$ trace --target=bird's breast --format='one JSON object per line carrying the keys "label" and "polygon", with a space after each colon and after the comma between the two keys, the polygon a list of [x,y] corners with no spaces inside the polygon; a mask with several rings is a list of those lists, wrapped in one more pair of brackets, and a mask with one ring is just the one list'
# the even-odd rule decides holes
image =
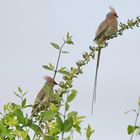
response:
{"label": "bird's breast", "polygon": [[105,32],[105,36],[109,37],[110,36],[117,32],[118,28],[118,21],[117,20],[113,20],[108,23],[108,27],[106,31]]}

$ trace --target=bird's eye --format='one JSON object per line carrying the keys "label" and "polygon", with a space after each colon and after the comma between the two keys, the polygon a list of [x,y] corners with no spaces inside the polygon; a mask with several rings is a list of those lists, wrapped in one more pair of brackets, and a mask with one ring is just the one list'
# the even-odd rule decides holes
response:
{"label": "bird's eye", "polygon": [[115,13],[114,15],[118,18],[118,15]]}

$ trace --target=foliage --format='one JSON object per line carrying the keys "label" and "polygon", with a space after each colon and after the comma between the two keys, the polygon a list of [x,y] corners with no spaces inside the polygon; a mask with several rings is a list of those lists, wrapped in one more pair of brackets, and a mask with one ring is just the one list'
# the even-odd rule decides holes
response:
{"label": "foliage", "polygon": [[[62,75],[63,79],[59,84],[59,88],[53,91],[52,95],[54,100],[49,102],[48,106],[46,107],[44,111],[40,112],[37,116],[29,116],[26,110],[32,107],[32,105],[28,105],[26,101],[26,96],[25,98],[27,92],[23,92],[23,90],[18,86],[18,91],[13,93],[20,99],[20,104],[12,103],[8,103],[3,107],[4,112],[0,113],[1,117],[0,122],[0,140],[10,140],[21,139],[26,140],[35,139],[37,140],[41,138],[45,140],[70,140],[74,137],[73,133],[83,134],[83,130],[85,130],[85,136],[87,140],[91,139],[92,134],[94,134],[94,130],[89,124],[86,129],[82,129],[81,124],[84,120],[86,116],[81,116],[77,111],[73,111],[70,109],[70,105],[75,98],[79,91],[73,88],[73,80],[83,73],[82,68],[87,65],[90,60],[94,59],[96,52],[99,50],[93,46],[89,46],[89,51],[83,54],[81,59],[76,62],[76,66],[68,68],[64,66],[64,67],[59,68],[60,59],[61,55],[69,52],[63,50],[65,46],[69,46],[74,44],[72,37],[68,32],[61,46],[57,43],[51,43],[52,47],[58,50],[58,57],[56,66],[50,63],[42,66],[47,70],[54,72],[54,80],[57,73],[58,74]],[[134,20],[128,20],[127,24],[120,23],[120,28],[116,35],[111,36],[108,40],[118,36],[118,35],[122,35],[123,31],[134,27],[139,26],[140,20],[139,16]],[[134,131],[140,127],[135,124],[134,126],[130,125],[128,127],[128,133],[130,134],[134,133]],[[34,133],[33,137],[30,132]],[[140,114],[137,112],[137,116]],[[139,104],[140,107],[140,101]]]}
{"label": "foliage", "polygon": [[[138,118],[140,114],[140,98],[138,98],[138,108],[137,112],[134,108],[132,111],[136,113],[136,116],[135,120],[134,125],[128,125],[127,130],[128,134],[131,135],[130,140],[132,140],[135,132],[137,132],[138,135],[140,135],[140,126],[138,126],[137,122],[138,124]],[[130,111],[129,110],[129,112],[130,112]]]}

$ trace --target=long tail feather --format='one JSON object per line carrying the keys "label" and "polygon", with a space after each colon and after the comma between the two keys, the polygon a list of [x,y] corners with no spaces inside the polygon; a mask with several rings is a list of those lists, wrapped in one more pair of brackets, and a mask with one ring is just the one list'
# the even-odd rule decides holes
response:
{"label": "long tail feather", "polygon": [[98,52],[97,60],[96,69],[95,75],[94,86],[92,99],[92,103],[91,114],[93,114],[93,105],[95,101],[96,103],[96,89],[97,85],[98,71],[99,65],[101,52],[101,49],[99,49]]}

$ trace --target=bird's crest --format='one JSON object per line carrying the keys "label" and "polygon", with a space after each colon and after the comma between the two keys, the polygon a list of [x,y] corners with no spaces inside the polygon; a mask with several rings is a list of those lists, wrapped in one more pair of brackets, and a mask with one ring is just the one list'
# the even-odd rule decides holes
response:
{"label": "bird's crest", "polygon": [[115,9],[113,7],[109,6],[109,8],[112,13],[116,13]]}
{"label": "bird's crest", "polygon": [[57,85],[57,83],[53,78],[48,76],[44,76],[43,78],[49,83],[51,83],[55,85]]}
{"label": "bird's crest", "polygon": [[46,76],[44,76],[43,79],[47,80],[51,78],[52,77]]}
{"label": "bird's crest", "polygon": [[110,13],[116,16],[117,18],[118,16],[114,8],[110,6],[109,9],[110,9]]}

